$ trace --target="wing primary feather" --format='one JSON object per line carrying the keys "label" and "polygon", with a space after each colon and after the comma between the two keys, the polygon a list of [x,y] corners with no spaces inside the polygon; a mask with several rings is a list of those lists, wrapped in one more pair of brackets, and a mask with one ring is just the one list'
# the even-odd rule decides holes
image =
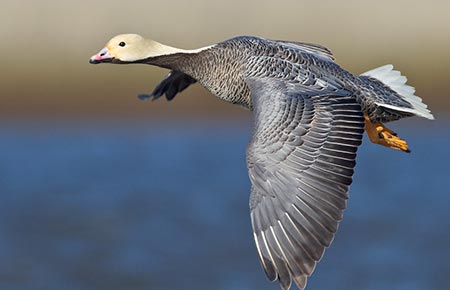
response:
{"label": "wing primary feather", "polygon": [[285,252],[283,250],[273,229],[273,226],[270,226],[268,230],[270,234],[268,235],[268,239],[272,245],[272,249],[274,250],[275,256],[275,262],[277,266],[278,272],[278,278],[280,282],[281,287],[285,290],[289,289],[291,285],[291,276],[289,272],[287,263],[288,259]]}
{"label": "wing primary feather", "polygon": [[[263,254],[267,252],[268,251],[263,252],[263,249],[265,249],[265,246],[263,242],[259,240],[258,235],[254,232],[254,236],[260,258],[261,263],[268,279],[270,280],[268,281],[274,281],[278,278],[277,277],[276,271],[271,260],[267,259],[265,255]],[[262,233],[260,231],[260,237]]]}
{"label": "wing primary feather", "polygon": [[[320,250],[321,246],[322,246],[315,236],[315,235],[310,232],[304,225],[295,218],[289,214],[287,216],[290,223],[292,227],[296,232],[296,237],[293,236],[294,240],[298,240],[301,246],[305,251],[310,258],[315,261],[319,260],[322,254]],[[291,234],[295,234],[292,231]],[[301,219],[302,221],[305,219]]]}
{"label": "wing primary feather", "polygon": [[277,233],[280,238],[281,244],[286,250],[289,256],[289,261],[288,265],[295,276],[311,273],[314,267],[315,263],[308,255],[303,248],[297,241],[293,240],[291,235],[287,233],[286,229],[281,221],[278,221]]}
{"label": "wing primary feather", "polygon": [[265,260],[264,263],[266,266],[265,271],[267,276],[270,281],[274,281],[276,280],[278,276],[277,274],[278,270],[268,246],[264,232],[265,231],[261,231],[260,234],[261,240],[262,238],[262,243],[260,243],[261,253],[262,253]]}
{"label": "wing primary feather", "polygon": [[279,280],[280,278],[280,274],[283,275],[283,277],[284,279],[284,274],[285,270],[283,265],[279,262],[281,262],[272,252],[268,243],[268,240],[264,230],[261,232],[261,236],[263,239],[264,245],[271,262],[274,267],[275,271],[276,274],[274,279],[271,281],[273,281],[278,278]]}

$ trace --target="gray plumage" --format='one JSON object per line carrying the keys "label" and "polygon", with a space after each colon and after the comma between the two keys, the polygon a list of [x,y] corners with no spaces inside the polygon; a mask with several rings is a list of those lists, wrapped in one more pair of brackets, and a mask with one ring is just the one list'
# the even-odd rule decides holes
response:
{"label": "gray plumage", "polygon": [[250,201],[251,217],[257,247],[265,271],[270,280],[278,279],[283,289],[289,289],[292,278],[301,290],[306,286],[306,278],[312,273],[316,263],[321,257],[326,247],[330,245],[346,204],[348,187],[351,183],[357,148],[361,143],[364,125],[364,121],[360,106],[352,95],[342,90],[334,91],[327,90],[304,92],[298,84],[254,79],[249,79],[254,104],[255,130],[247,151],[249,174],[252,185]]}
{"label": "gray plumage", "polygon": [[262,265],[268,278],[272,281],[278,279],[283,289],[289,289],[293,280],[300,289],[304,289],[309,276],[332,241],[345,207],[354,170],[357,149],[361,142],[364,129],[364,114],[374,122],[387,122],[414,115],[430,118],[433,117],[411,87],[405,85],[406,79],[389,66],[381,67],[358,77],[348,72],[335,63],[331,52],[324,47],[312,44],[282,41],[275,41],[253,37],[237,37],[194,52],[178,52],[147,57],[130,62],[112,58],[112,63],[145,63],[167,68],[172,70],[148,97],[156,99],[165,94],[168,100],[196,81],[220,98],[253,111],[254,129],[252,138],[247,150],[247,162],[251,182],[250,209],[255,241]]}
{"label": "gray plumage", "polygon": [[240,105],[251,110],[253,105],[245,79],[251,77],[272,78],[289,82],[300,83],[306,88],[325,89],[344,89],[352,94],[362,106],[362,110],[372,121],[387,122],[414,115],[413,105],[395,91],[378,80],[368,76],[355,76],[342,68],[334,62],[334,58],[329,50],[321,46],[307,43],[280,41],[275,41],[254,37],[238,37],[218,44],[197,54],[184,54],[166,55],[142,61],[182,72],[198,81],[214,94],[225,101]]}

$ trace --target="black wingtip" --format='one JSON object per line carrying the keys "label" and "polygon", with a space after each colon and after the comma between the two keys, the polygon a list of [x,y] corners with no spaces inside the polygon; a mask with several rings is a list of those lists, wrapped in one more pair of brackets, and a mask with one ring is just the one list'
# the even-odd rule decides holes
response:
{"label": "black wingtip", "polygon": [[151,97],[151,95],[147,94],[139,94],[137,97],[142,101],[148,101]]}
{"label": "black wingtip", "polygon": [[404,151],[404,152],[409,153],[413,152],[408,148],[405,150]]}

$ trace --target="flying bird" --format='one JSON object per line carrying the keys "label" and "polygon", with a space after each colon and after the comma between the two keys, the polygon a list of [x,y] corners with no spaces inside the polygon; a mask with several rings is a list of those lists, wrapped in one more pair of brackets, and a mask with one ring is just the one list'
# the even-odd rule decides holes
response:
{"label": "flying bird", "polygon": [[304,289],[308,278],[332,241],[343,215],[354,170],[357,150],[365,130],[372,142],[409,153],[408,143],[383,124],[406,117],[413,116],[435,119],[420,97],[414,95],[415,89],[405,84],[407,79],[389,65],[379,67],[357,76],[341,68],[334,60],[332,53],[325,47],[309,43],[275,40],[247,36],[237,37],[201,49],[187,50],[171,47],[135,34],[124,34],[113,37],[100,52],[90,58],[89,63],[146,64],[166,68],[171,70],[151,94],[139,97],[157,99],[164,95],[169,100],[192,84],[199,83],[220,99],[243,107],[253,112],[254,124],[252,137],[247,149],[247,164],[251,185],[250,202],[251,220],[257,249],[263,269],[270,281],[278,280],[282,289],[289,289],[293,280],[299,289]]}

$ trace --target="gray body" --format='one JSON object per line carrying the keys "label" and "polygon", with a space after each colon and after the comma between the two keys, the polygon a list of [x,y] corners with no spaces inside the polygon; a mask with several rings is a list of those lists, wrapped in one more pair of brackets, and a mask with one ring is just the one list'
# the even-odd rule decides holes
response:
{"label": "gray body", "polygon": [[[369,116],[372,121],[387,122],[414,115],[411,113],[398,111],[381,107],[375,103],[385,103],[404,108],[412,108],[411,104],[399,97],[397,93],[376,79],[362,76],[358,77],[343,69],[336,63],[330,51],[323,47],[313,44],[275,41],[254,37],[243,36],[231,39],[218,44],[208,49],[195,54],[178,54],[156,57],[144,61],[146,62],[171,69],[178,73],[183,72],[186,78],[193,78],[218,97],[228,102],[240,105],[250,110],[254,107],[246,80],[254,77],[280,80],[301,85],[306,90],[321,90],[325,91],[344,90],[353,95],[361,106],[363,113]],[[178,81],[184,76],[178,74]]]}
{"label": "gray body", "polygon": [[[426,117],[429,112],[416,96],[409,97],[415,105],[382,82],[368,75],[357,77],[343,69],[333,61],[332,55],[326,48],[311,44],[269,40],[253,37],[238,37],[195,52],[166,54],[138,60],[133,62],[160,66],[173,70],[158,86],[150,96],[153,100],[165,94],[169,100],[192,83],[198,82],[221,99],[254,111],[254,132],[247,149],[247,162],[252,186],[250,200],[251,218],[255,240],[263,268],[271,281],[278,279],[283,289],[289,289],[293,280],[301,290],[305,287],[307,279],[331,242],[342,218],[355,166],[356,151],[361,142],[364,129],[364,114],[372,121],[386,122],[413,115],[417,107]],[[410,87],[397,89],[411,93]],[[111,61],[121,63],[120,59]]]}

